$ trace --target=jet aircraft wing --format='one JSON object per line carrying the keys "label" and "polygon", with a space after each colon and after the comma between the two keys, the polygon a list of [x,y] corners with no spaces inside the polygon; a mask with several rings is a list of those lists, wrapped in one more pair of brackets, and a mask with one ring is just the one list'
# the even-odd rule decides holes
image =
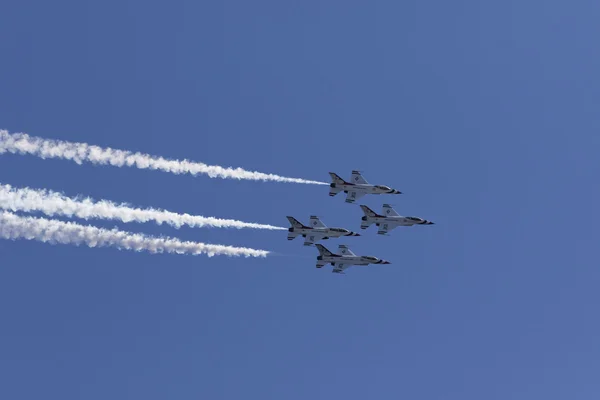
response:
{"label": "jet aircraft wing", "polygon": [[397,225],[393,223],[382,223],[379,227],[379,229],[377,233],[383,235],[387,234],[390,231],[397,227]]}
{"label": "jet aircraft wing", "polygon": [[351,251],[346,245],[339,245],[338,249],[339,253],[340,254],[344,256],[356,256],[356,254]]}
{"label": "jet aircraft wing", "polygon": [[348,193],[345,201],[348,203],[353,203],[357,200],[365,195],[366,194],[362,192],[350,191]]}
{"label": "jet aircraft wing", "polygon": [[351,266],[351,264],[337,262],[334,264],[334,268],[332,269],[332,273],[342,273],[343,275],[343,271]]}
{"label": "jet aircraft wing", "polygon": [[365,178],[361,175],[360,171],[352,171],[351,178],[351,182],[355,184],[368,184],[368,183]]}
{"label": "jet aircraft wing", "polygon": [[310,216],[310,220],[309,225],[314,228],[327,228],[327,226],[316,216]]}
{"label": "jet aircraft wing", "polygon": [[382,208],[382,215],[384,215],[392,217],[399,217],[400,215],[394,210],[392,206],[388,204],[384,204]]}
{"label": "jet aircraft wing", "polygon": [[310,246],[319,241],[323,239],[324,235],[320,233],[310,233],[312,234],[307,234],[304,244],[304,246]]}

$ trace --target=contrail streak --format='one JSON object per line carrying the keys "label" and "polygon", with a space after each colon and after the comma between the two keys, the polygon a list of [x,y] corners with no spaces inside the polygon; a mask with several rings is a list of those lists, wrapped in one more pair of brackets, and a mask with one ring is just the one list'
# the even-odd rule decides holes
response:
{"label": "contrail streak", "polygon": [[244,228],[274,230],[288,230],[285,228],[271,225],[245,222],[229,219],[223,219],[176,213],[158,209],[143,209],[130,207],[125,204],[117,204],[107,200],[95,201],[89,198],[70,198],[56,192],[45,190],[25,188],[14,188],[9,185],[0,184],[0,208],[15,211],[22,211],[27,212],[38,211],[50,216],[56,215],[86,219],[105,219],[118,220],[126,223],[131,222],[143,223],[153,221],[160,225],[164,223],[179,228],[184,225],[196,228],[208,227],[225,228]]}
{"label": "contrail streak", "polygon": [[213,166],[202,163],[185,160],[173,160],[141,153],[101,147],[84,143],[79,143],[33,137],[23,133],[16,133],[12,134],[5,130],[0,130],[0,154],[7,152],[18,154],[25,154],[34,155],[44,159],[49,158],[57,158],[71,160],[79,164],[86,162],[98,165],[109,165],[119,167],[125,166],[146,169],[159,170],[176,174],[190,174],[194,176],[201,174],[205,174],[212,178],[265,181],[322,185],[328,185],[323,182],[288,177],[245,170],[241,168],[227,168],[219,166]]}
{"label": "contrail streak", "polygon": [[110,230],[91,226],[86,226],[75,223],[41,218],[19,216],[3,210],[0,214],[0,238],[13,240],[18,239],[34,240],[54,244],[68,244],[79,245],[83,244],[89,247],[109,247],[137,251],[147,251],[151,253],[172,253],[190,255],[206,254],[210,257],[217,255],[255,257],[265,257],[270,253],[264,250],[207,244],[180,240],[172,238],[162,238],[127,232],[114,229]]}

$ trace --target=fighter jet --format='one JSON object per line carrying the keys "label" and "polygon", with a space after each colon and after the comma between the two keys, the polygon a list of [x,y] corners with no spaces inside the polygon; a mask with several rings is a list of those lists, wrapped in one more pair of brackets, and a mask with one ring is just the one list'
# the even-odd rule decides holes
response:
{"label": "fighter jet", "polygon": [[362,218],[361,229],[366,229],[374,222],[379,229],[377,233],[382,235],[386,234],[390,231],[399,226],[428,225],[434,224],[433,222],[417,217],[405,217],[400,215],[388,204],[384,204],[382,210],[382,214],[378,214],[365,205],[360,206],[365,215]]}
{"label": "fighter jet", "polygon": [[333,267],[332,273],[343,273],[344,270],[353,265],[362,266],[366,266],[370,264],[389,264],[391,262],[371,256],[358,256],[351,251],[346,245],[340,245],[338,249],[340,254],[335,254],[330,251],[321,244],[315,244],[319,252],[319,256],[317,256],[317,262],[316,267],[321,268],[330,262]]}
{"label": "fighter jet", "polygon": [[330,190],[329,195],[334,196],[342,191],[347,194],[345,202],[349,203],[353,203],[358,199],[367,194],[401,194],[401,192],[387,186],[379,185],[371,185],[366,181],[359,171],[352,171],[351,181],[347,182],[336,174],[332,172],[329,173],[333,182],[330,185]]}
{"label": "fighter jet", "polygon": [[338,238],[342,236],[360,236],[360,234],[341,228],[329,228],[316,216],[310,216],[309,226],[304,225],[294,218],[290,216],[286,216],[292,226],[288,230],[288,240],[293,240],[299,235],[305,238],[304,246],[309,246],[321,240],[325,240],[331,238]]}

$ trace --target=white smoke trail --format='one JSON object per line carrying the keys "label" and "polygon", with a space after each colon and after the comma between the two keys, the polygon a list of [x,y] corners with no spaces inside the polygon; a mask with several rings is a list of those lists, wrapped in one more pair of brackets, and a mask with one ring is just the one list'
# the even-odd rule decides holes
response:
{"label": "white smoke trail", "polygon": [[110,230],[91,226],[86,226],[74,223],[42,218],[26,217],[19,216],[3,210],[0,214],[0,238],[16,240],[15,239],[35,240],[53,244],[68,244],[79,245],[83,244],[89,247],[115,247],[119,249],[138,251],[147,251],[151,253],[171,253],[191,255],[205,254],[210,257],[217,255],[255,257],[265,257],[270,253],[264,250],[207,244],[180,240],[172,238],[163,238],[131,233],[114,229]]}
{"label": "white smoke trail", "polygon": [[201,163],[184,160],[172,160],[146,154],[96,146],[83,143],[79,143],[33,137],[23,133],[12,134],[5,130],[0,130],[0,154],[7,152],[18,154],[28,154],[37,156],[41,158],[57,158],[71,160],[79,164],[86,162],[99,165],[110,165],[118,167],[128,166],[143,169],[159,170],[176,174],[183,174],[187,173],[192,175],[205,174],[212,178],[266,181],[322,185],[328,185],[323,182],[288,177],[245,170],[241,168],[226,168],[219,166],[212,166]]}
{"label": "white smoke trail", "polygon": [[176,213],[158,209],[143,209],[130,207],[125,204],[117,204],[107,200],[101,200],[97,202],[89,198],[79,199],[73,199],[56,192],[44,190],[26,188],[20,189],[14,188],[9,185],[0,184],[0,208],[15,211],[22,211],[26,212],[39,211],[49,216],[58,215],[86,219],[107,219],[118,220],[126,223],[131,222],[143,223],[153,221],[160,225],[164,223],[179,228],[184,225],[200,228],[205,227],[230,228],[244,228],[274,230],[287,230],[286,228],[263,224],[245,222],[241,221]]}

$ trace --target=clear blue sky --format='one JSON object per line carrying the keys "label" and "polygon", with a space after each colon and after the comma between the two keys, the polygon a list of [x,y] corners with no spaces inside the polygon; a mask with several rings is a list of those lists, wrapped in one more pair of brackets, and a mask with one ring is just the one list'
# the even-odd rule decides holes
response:
{"label": "clear blue sky", "polygon": [[[377,237],[374,232],[344,241],[357,252],[391,259],[392,265],[350,269],[344,277],[314,267],[316,251],[285,239],[286,232],[207,230],[96,222],[100,225],[209,242],[266,248],[285,255],[261,260],[156,255],[0,240],[0,397],[4,399],[393,399],[464,400],[597,399],[600,394],[600,350],[598,242],[600,91],[600,6],[597,1],[333,1],[36,1],[0,4],[0,128],[44,137],[78,141],[310,179],[327,180],[330,169],[347,178],[352,169],[362,169],[369,181],[395,186],[406,194],[392,198],[399,213],[432,219],[437,225],[394,230],[392,237]],[[327,195],[327,187],[196,178],[149,171],[91,166],[25,156],[0,156],[0,183],[49,189],[183,212],[283,225],[287,214],[306,221],[310,214],[319,214],[328,225],[358,229],[361,211]],[[363,202],[378,210],[385,198],[371,197]]]}

